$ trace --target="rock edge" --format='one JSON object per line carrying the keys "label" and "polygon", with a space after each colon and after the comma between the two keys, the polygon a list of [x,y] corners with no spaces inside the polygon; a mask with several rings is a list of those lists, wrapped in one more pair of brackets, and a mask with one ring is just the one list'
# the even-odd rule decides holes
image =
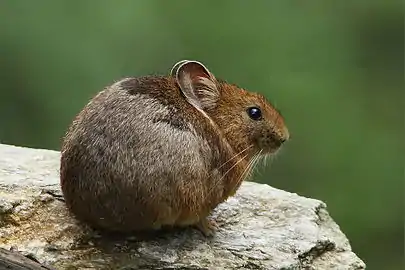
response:
{"label": "rock edge", "polygon": [[191,229],[163,232],[143,239],[139,236],[127,237],[114,235],[101,235],[79,224],[67,213],[60,190],[58,173],[60,153],[56,151],[26,148],[0,144],[0,247],[8,250],[12,249],[34,258],[44,265],[58,269],[351,269],[365,269],[365,263],[352,252],[349,241],[329,215],[323,202],[273,188],[267,185],[248,182],[243,183],[236,195],[221,205],[214,211],[213,216],[221,228],[213,238],[205,238],[198,231]]}

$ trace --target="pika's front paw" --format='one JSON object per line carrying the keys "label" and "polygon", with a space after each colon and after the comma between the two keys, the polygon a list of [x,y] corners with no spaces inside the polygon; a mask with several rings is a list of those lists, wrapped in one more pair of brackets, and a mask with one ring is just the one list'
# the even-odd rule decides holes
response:
{"label": "pika's front paw", "polygon": [[200,231],[202,232],[205,237],[209,237],[213,236],[218,229],[219,227],[217,223],[213,220],[211,220],[207,218],[202,218],[204,219],[200,219],[200,221],[196,224],[196,228]]}

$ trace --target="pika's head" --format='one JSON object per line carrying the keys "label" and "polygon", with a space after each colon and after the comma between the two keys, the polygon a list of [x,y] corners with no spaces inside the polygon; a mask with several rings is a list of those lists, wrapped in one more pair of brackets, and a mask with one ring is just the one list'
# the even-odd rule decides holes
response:
{"label": "pika's head", "polygon": [[175,78],[186,100],[199,111],[217,125],[236,152],[244,152],[250,156],[259,154],[266,155],[276,153],[284,143],[288,140],[290,136],[282,115],[263,95],[252,92],[221,80],[217,80],[213,74],[201,63],[196,61],[183,60],[177,63],[172,69],[171,73]]}

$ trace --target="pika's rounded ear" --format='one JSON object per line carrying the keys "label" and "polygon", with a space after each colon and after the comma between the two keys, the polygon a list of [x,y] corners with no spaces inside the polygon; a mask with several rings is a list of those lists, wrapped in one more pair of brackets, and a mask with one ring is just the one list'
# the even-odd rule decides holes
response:
{"label": "pika's rounded ear", "polygon": [[178,69],[180,66],[181,65],[186,62],[189,62],[189,60],[182,60],[178,62],[174,64],[174,65],[170,71],[169,75],[173,77],[175,77]]}
{"label": "pika's rounded ear", "polygon": [[175,76],[178,85],[186,98],[188,102],[198,109],[202,109],[202,110],[215,107],[219,98],[219,92],[217,88],[217,82],[213,74],[201,63],[197,61],[183,60],[177,64]]}

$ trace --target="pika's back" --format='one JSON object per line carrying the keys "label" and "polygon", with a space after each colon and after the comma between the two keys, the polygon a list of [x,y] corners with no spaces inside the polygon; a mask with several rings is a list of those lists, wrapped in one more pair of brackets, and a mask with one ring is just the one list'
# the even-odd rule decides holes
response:
{"label": "pika's back", "polygon": [[93,98],[78,115],[69,130],[68,137],[72,133],[85,137],[94,139],[94,136],[116,137],[119,136],[119,143],[123,143],[125,137],[129,136],[135,140],[134,136],[143,136],[150,137],[149,135],[158,129],[166,136],[172,137],[172,132],[190,132],[198,136],[202,137],[212,128],[208,121],[201,115],[195,113],[195,109],[182,98],[181,94],[172,78],[168,77],[146,76],[138,78],[126,78],[115,83],[107,87]]}
{"label": "pika's back", "polygon": [[[194,108],[184,101],[171,78],[163,77],[143,77],[139,78],[126,78],[107,87],[92,99],[77,116],[68,131],[64,145],[76,145],[98,153],[102,157],[114,156],[118,154],[124,155],[128,150],[136,149],[133,154],[139,155],[139,158],[165,153],[175,154],[171,148],[195,151],[199,149],[204,143],[216,144],[218,139],[213,133],[211,137],[205,134],[215,132],[207,120],[202,116],[193,112]],[[155,151],[159,150],[163,153],[155,153],[149,148],[155,144],[162,144]],[[142,151],[143,146],[148,148]]]}
{"label": "pika's back", "polygon": [[[175,101],[170,99],[176,99],[176,90],[170,86],[171,82],[169,78],[144,77],[124,79],[106,88],[91,100],[78,115],[67,132],[62,149],[61,166],[61,184],[68,207],[73,210],[78,218],[103,228],[122,230],[141,229],[149,226],[154,219],[166,219],[158,216],[164,208],[181,208],[177,199],[183,197],[184,203],[190,207],[200,207],[210,185],[209,178],[212,164],[217,164],[220,157],[214,141],[220,139],[213,135],[208,137],[204,135],[204,117],[192,119],[186,113],[191,110],[180,98]],[[148,214],[148,218],[134,220],[134,211],[139,217]],[[196,193],[191,196],[183,196],[187,189]],[[199,121],[199,125],[194,125],[192,121]],[[201,179],[207,179],[208,183],[203,183]],[[143,209],[147,209],[149,213],[142,213]],[[162,205],[162,197],[167,201]],[[171,224],[171,220],[163,222]],[[139,223],[128,222],[133,220]]]}

